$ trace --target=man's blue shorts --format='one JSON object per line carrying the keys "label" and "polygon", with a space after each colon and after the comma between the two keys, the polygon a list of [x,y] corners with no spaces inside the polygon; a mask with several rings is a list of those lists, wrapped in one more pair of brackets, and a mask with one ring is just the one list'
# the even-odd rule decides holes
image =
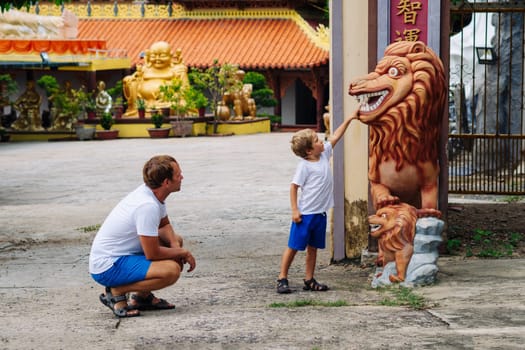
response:
{"label": "man's blue shorts", "polygon": [[299,223],[292,222],[288,244],[289,248],[296,250],[304,251],[307,245],[320,249],[325,249],[326,232],[327,220],[326,213],[322,213],[320,214],[316,214],[302,215],[302,221]]}
{"label": "man's blue shorts", "polygon": [[124,256],[120,257],[116,260],[111,268],[99,274],[92,274],[93,279],[100,284],[107,287],[115,287],[129,284],[144,280],[151,264],[151,261],[147,260],[144,255],[131,255],[129,256]]}

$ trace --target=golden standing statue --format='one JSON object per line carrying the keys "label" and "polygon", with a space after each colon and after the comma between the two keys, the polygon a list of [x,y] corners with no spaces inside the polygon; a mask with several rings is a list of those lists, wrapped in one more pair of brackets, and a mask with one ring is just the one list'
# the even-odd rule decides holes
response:
{"label": "golden standing statue", "polygon": [[31,80],[26,83],[26,91],[14,102],[14,108],[19,111],[19,116],[13,123],[11,126],[12,129],[17,130],[39,131],[43,130],[40,112],[41,96],[37,93],[35,83],[35,82]]}
{"label": "golden standing statue", "polygon": [[182,81],[183,88],[189,88],[188,70],[183,61],[181,49],[177,50],[173,56],[170,44],[163,41],[152,44],[145,54],[145,61],[143,66],[137,64],[137,71],[131,75],[126,76],[123,80],[123,84],[124,96],[128,102],[128,109],[125,115],[127,117],[136,117],[138,114],[136,103],[136,99],[143,99],[146,104],[146,108],[149,109],[153,107],[160,108],[170,107],[170,103],[163,100],[160,93],[160,86],[169,83],[174,79],[178,79]]}
{"label": "golden standing statue", "polygon": [[51,110],[51,114],[53,122],[52,130],[61,131],[68,131],[72,129],[74,119],[76,116],[72,114],[71,110],[66,107],[71,106],[75,101],[75,92],[72,86],[70,81],[66,81],[63,88],[54,95],[50,96],[48,99],[53,102],[53,106]]}

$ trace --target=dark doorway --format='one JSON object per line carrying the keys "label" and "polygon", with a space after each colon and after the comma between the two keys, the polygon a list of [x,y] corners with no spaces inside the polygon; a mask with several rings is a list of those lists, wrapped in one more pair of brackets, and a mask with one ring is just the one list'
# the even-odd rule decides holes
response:
{"label": "dark doorway", "polygon": [[295,83],[296,97],[296,124],[301,125],[317,125],[316,108],[316,102],[312,95],[311,91],[306,86],[301,80],[297,79]]}

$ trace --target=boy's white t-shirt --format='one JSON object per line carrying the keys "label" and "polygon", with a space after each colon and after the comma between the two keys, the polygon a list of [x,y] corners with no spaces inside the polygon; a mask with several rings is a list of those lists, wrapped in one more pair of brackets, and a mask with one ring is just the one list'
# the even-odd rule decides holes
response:
{"label": "boy's white t-shirt", "polygon": [[324,142],[324,152],[321,153],[319,161],[313,162],[303,159],[301,159],[296,169],[292,182],[300,187],[301,191],[298,201],[298,208],[301,214],[307,215],[323,213],[329,210],[334,205],[333,194],[333,179],[330,164],[330,158],[332,155],[332,146],[330,142]]}
{"label": "boy's white t-shirt", "polygon": [[99,274],[111,268],[115,260],[119,257],[129,255],[144,254],[140,242],[139,235],[150,236],[158,236],[158,230],[161,219],[167,215],[165,204],[160,202],[155,196],[150,188],[149,189],[144,183],[120,201],[117,205],[110,213],[100,228],[93,242],[89,259],[89,271],[93,274]]}

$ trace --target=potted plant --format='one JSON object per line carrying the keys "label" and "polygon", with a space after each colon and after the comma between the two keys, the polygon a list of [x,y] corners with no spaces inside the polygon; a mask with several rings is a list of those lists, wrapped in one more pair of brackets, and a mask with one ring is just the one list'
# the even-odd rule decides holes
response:
{"label": "potted plant", "polygon": [[108,112],[104,112],[100,118],[100,119],[99,123],[103,130],[97,130],[96,133],[97,139],[114,139],[118,137],[119,130],[117,129],[112,129],[112,127],[115,121],[112,114]]}
{"label": "potted plant", "polygon": [[271,123],[271,130],[274,131],[279,131],[280,127],[281,127],[281,120],[282,120],[281,116],[277,115],[268,115],[269,118]]}
{"label": "potted plant", "polygon": [[4,106],[8,106],[13,107],[10,100],[10,96],[18,91],[18,86],[15,80],[13,80],[10,74],[0,74],[0,107],[3,111]]}
{"label": "potted plant", "polygon": [[191,76],[197,86],[206,89],[211,97],[210,101],[214,116],[213,134],[216,134],[217,132],[219,118],[218,107],[228,107],[218,103],[223,101],[224,94],[238,87],[239,82],[236,81],[235,77],[235,73],[238,69],[238,66],[226,63],[221,65],[216,58],[212,65],[202,72],[194,68],[191,73]]}
{"label": "potted plant", "polygon": [[209,104],[209,102],[207,98],[202,91],[199,90],[193,87],[189,87],[191,88],[187,91],[186,97],[187,95],[187,100],[191,102],[195,107],[198,111],[199,115],[199,117],[204,117],[206,108]]}
{"label": "potted plant", "polygon": [[174,136],[184,136],[191,135],[193,127],[193,121],[184,119],[188,111],[194,108],[193,102],[190,95],[191,88],[185,88],[179,79],[174,79],[169,83],[164,84],[160,87],[160,91],[163,100],[171,104],[171,109],[175,116],[175,121],[171,122]]}
{"label": "potted plant", "polygon": [[76,89],[72,89],[70,82],[66,81],[63,88],[60,87],[55,77],[48,75],[44,75],[37,81],[37,85],[45,90],[48,100],[48,104],[53,123],[52,128],[55,130],[72,130],[78,120],[83,120],[84,116],[83,112],[85,110],[88,99],[88,94],[85,92],[83,87]]}
{"label": "potted plant", "polygon": [[137,108],[138,112],[138,115],[140,119],[144,119],[145,118],[146,104],[144,99],[140,98],[139,97],[136,101]]}
{"label": "potted plant", "polygon": [[164,122],[164,116],[161,114],[157,112],[158,113],[154,113],[151,117],[151,121],[154,125],[154,128],[148,128],[148,132],[151,138],[164,138],[168,137],[170,132],[170,128],[163,128],[162,126]]}
{"label": "potted plant", "polygon": [[48,75],[42,75],[37,81],[37,85],[44,90],[46,95],[47,101],[47,110],[44,110],[42,114],[42,122],[43,126],[47,129],[47,128],[51,127],[52,120],[51,116],[54,106],[53,102],[53,98],[60,89],[58,82],[54,76]]}
{"label": "potted plant", "polygon": [[93,98],[81,88],[78,90],[71,89],[72,95],[70,99],[66,99],[62,102],[61,108],[67,110],[71,111],[71,115],[77,116],[72,119],[73,126],[78,140],[90,140],[94,138],[96,127],[85,127],[85,115],[81,112],[85,111],[88,119],[96,119],[96,104]]}
{"label": "potted plant", "polygon": [[8,142],[10,139],[10,134],[8,132],[4,127],[0,126],[0,142]]}
{"label": "potted plant", "polygon": [[114,102],[113,105],[113,109],[115,114],[115,118],[117,119],[121,118],[126,109],[125,102],[123,98],[123,82],[122,80],[118,80],[113,87],[107,89],[108,94],[109,94]]}
{"label": "potted plant", "polygon": [[115,116],[116,119],[121,119],[124,112],[123,98],[121,97],[117,97],[113,106],[113,109]]}
{"label": "potted plant", "polygon": [[93,96],[88,96],[85,105],[85,109],[87,114],[87,118],[91,120],[97,119],[96,118],[96,105],[95,100],[91,97]]}
{"label": "potted plant", "polygon": [[277,105],[277,101],[274,96],[274,91],[269,88],[265,78],[263,74],[256,72],[247,72],[243,80],[243,84],[252,84],[253,90],[251,95],[255,102],[257,108],[264,107],[273,107]]}
{"label": "potted plant", "polygon": [[149,112],[148,110],[150,116],[157,114],[159,111],[155,105],[153,105],[149,110]]}
{"label": "potted plant", "polygon": [[85,140],[89,140],[93,139],[95,134],[96,128],[94,127],[85,127],[84,123],[81,122],[77,122],[74,126],[75,128],[75,132],[78,140],[82,141]]}

